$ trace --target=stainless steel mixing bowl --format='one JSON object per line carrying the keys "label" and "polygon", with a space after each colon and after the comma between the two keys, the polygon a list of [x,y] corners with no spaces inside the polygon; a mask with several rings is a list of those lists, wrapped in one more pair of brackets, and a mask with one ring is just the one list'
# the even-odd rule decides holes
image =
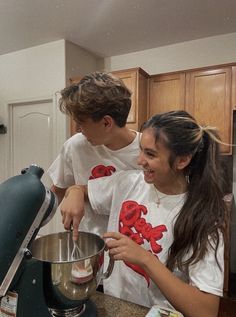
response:
{"label": "stainless steel mixing bowl", "polygon": [[59,232],[61,233],[52,234],[40,237],[33,242],[30,248],[33,258],[43,262],[43,280],[45,297],[49,308],[65,308],[78,306],[88,299],[95,291],[101,280],[109,277],[112,271],[114,263],[111,259],[106,272],[103,272],[105,241],[97,235],[85,232],[79,232],[78,245],[78,249],[76,253],[77,258],[72,257],[73,246],[72,232]]}

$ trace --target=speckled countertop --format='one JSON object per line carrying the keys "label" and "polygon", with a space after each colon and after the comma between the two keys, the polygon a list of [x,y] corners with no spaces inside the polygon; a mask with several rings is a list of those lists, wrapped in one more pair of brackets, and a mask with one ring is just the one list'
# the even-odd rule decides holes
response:
{"label": "speckled countertop", "polygon": [[98,317],[133,317],[131,316],[140,317],[144,317],[147,313],[149,309],[146,307],[140,306],[111,296],[98,292],[97,292],[89,298],[96,304],[96,305],[98,313]]}

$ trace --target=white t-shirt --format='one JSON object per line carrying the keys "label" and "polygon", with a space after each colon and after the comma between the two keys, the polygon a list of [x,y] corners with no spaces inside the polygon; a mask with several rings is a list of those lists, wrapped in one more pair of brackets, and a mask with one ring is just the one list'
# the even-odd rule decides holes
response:
{"label": "white t-shirt", "polygon": [[[52,180],[54,185],[60,188],[66,188],[75,184],[79,184],[86,185],[89,179],[94,179],[99,177],[112,175],[115,171],[126,170],[140,169],[141,167],[137,165],[137,159],[139,152],[139,145],[140,133],[136,132],[136,136],[132,143],[121,149],[113,151],[103,145],[96,146],[92,146],[82,134],[78,133],[74,135],[65,142],[59,155],[58,156],[49,168],[47,172]],[[108,216],[95,214],[91,209],[89,204],[86,202],[86,212],[80,224],[79,230],[91,232],[101,235],[106,231],[108,220]]]}
{"label": "white t-shirt", "polygon": [[[159,206],[157,205],[158,197],[162,197],[164,194],[157,191],[154,185],[145,183],[142,171],[128,171],[126,172],[119,172],[108,178],[102,178],[88,183],[88,192],[91,205],[94,210],[98,213],[104,213],[110,215],[108,227],[108,231],[117,231],[135,237],[135,241],[154,254],[165,264],[167,259],[168,250],[172,243],[173,239],[173,227],[177,216],[186,198],[186,194],[174,195],[167,195],[160,200]],[[171,306],[161,293],[158,288],[140,268],[128,265],[122,261],[115,261],[114,270],[109,278],[103,281],[105,293],[139,304],[149,307],[155,304],[166,306]],[[194,265],[190,265],[188,275],[176,270],[173,272],[184,281],[206,292],[221,296],[223,287],[223,268],[221,271],[216,263],[214,253],[211,249],[203,260]],[[224,247],[222,238],[218,251],[218,259],[222,269],[224,266]]]}

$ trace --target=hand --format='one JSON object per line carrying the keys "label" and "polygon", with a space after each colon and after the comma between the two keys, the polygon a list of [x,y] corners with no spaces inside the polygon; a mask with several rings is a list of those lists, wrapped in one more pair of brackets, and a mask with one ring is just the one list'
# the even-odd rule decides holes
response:
{"label": "hand", "polygon": [[118,232],[108,232],[103,235],[104,240],[105,239],[109,239],[106,241],[106,245],[109,250],[109,254],[115,259],[113,260],[121,260],[129,262],[136,265],[143,266],[145,260],[150,252],[149,252],[135,242],[130,238]]}
{"label": "hand", "polygon": [[72,227],[73,229],[73,240],[77,240],[78,238],[78,231],[79,225],[84,214],[85,186],[81,185],[76,185],[68,188],[66,192],[65,196],[61,204],[62,223],[63,223],[65,229],[69,231]]}

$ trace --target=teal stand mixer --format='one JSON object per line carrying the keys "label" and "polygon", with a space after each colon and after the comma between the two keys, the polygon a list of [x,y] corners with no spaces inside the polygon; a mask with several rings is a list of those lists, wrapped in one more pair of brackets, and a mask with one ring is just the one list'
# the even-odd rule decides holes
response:
{"label": "teal stand mixer", "polygon": [[[32,256],[31,246],[39,239],[35,239],[41,227],[49,221],[55,213],[57,206],[57,201],[55,195],[48,189],[43,184],[40,180],[44,172],[43,169],[35,165],[31,165],[30,167],[23,170],[22,174],[12,177],[0,184],[0,316],[33,317],[49,317],[53,316],[58,317],[64,316],[73,317],[93,317],[97,315],[95,305],[87,298],[81,300],[66,293],[68,284],[64,283],[64,288],[62,291],[52,276],[52,270],[59,272],[57,276],[62,284],[62,280],[63,273],[71,263],[63,262],[52,269],[52,265],[49,261],[39,260]],[[95,256],[86,258],[86,263],[91,260],[90,265],[94,271],[93,279],[83,286],[87,289],[89,284],[93,283],[93,291],[96,290],[97,282],[99,273],[102,268],[103,252],[105,246],[102,239],[98,239],[92,236],[93,241],[85,243],[89,248],[97,246],[98,251],[93,251]],[[60,243],[65,240],[68,245],[73,243],[70,232],[65,232],[57,235],[49,235],[51,239],[57,238]],[[43,237],[42,245],[47,245],[46,241],[47,237]],[[81,233],[81,240],[88,240],[84,232],[84,237]]]}

